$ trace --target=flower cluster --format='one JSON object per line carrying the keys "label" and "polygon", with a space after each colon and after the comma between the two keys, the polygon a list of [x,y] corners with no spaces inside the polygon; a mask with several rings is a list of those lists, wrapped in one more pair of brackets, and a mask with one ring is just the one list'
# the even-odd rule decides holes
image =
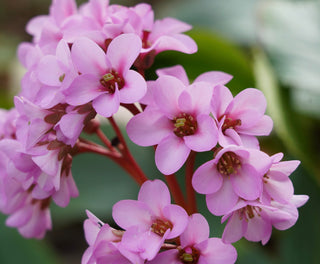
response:
{"label": "flower cluster", "polygon": [[121,104],[131,104],[140,100],[146,93],[146,82],[142,75],[132,68],[134,64],[141,71],[151,66],[154,56],[162,51],[170,49],[188,53],[196,52],[197,46],[191,38],[180,33],[190,29],[189,25],[171,18],[154,21],[154,15],[150,5],[142,4],[130,8],[109,4],[108,0],[92,0],[78,8],[74,0],[54,0],[51,6],[49,15],[36,17],[28,23],[27,30],[33,37],[33,43],[22,43],[18,50],[18,57],[27,70],[21,84],[21,92],[15,99],[15,108],[10,111],[1,110],[1,130],[0,152],[2,156],[0,186],[0,211],[11,216],[7,219],[7,225],[17,227],[23,236],[28,237],[42,238],[47,230],[51,228],[49,205],[52,200],[58,205],[64,207],[68,205],[70,198],[78,196],[78,191],[71,173],[72,156],[85,151],[80,142],[79,137],[82,131],[92,133],[97,131],[99,124],[95,119],[97,113],[104,117],[110,117],[117,112]]}
{"label": "flower cluster", "polygon": [[[51,227],[50,206],[51,201],[62,207],[67,206],[71,198],[79,195],[71,170],[73,156],[86,152],[95,153],[109,158],[118,164],[142,186],[137,201],[127,200],[119,201],[113,208],[113,218],[122,230],[117,230],[102,222],[89,212],[84,225],[86,238],[89,246],[83,257],[83,263],[178,263],[235,263],[236,251],[231,244],[243,237],[251,241],[260,241],[265,245],[271,236],[272,227],[282,230],[289,228],[298,220],[297,208],[307,201],[307,195],[295,195],[289,175],[299,166],[299,161],[282,161],[282,153],[271,156],[261,151],[257,137],[270,135],[273,124],[272,119],[266,115],[266,99],[260,90],[247,88],[234,97],[226,85],[233,77],[225,72],[213,71],[202,74],[190,83],[184,68],[180,65],[157,70],[157,80],[146,80],[145,71],[151,67],[157,54],[166,50],[173,50],[190,54],[197,51],[197,44],[188,36],[183,34],[191,26],[172,18],[154,20],[154,12],[149,4],[139,4],[133,7],[110,5],[108,0],[91,0],[77,8],[75,0],[53,0],[49,15],[33,18],[27,26],[27,30],[33,37],[32,43],[22,43],[18,50],[18,56],[26,71],[21,83],[21,92],[14,99],[14,109],[0,111],[0,211],[9,215],[6,224],[17,228],[22,235],[28,238],[42,238]],[[171,204],[170,191],[161,180],[149,181],[132,156],[122,134],[113,117],[120,107],[126,107],[133,115],[126,127],[129,138],[139,146],[154,146],[156,167],[163,173],[176,204]],[[206,195],[207,208],[213,215],[222,216],[222,221],[228,220],[222,238],[209,238],[209,227],[204,217],[196,211],[195,191]],[[186,168],[187,202],[175,179],[175,173],[185,164]],[[97,116],[108,119],[116,135],[115,140],[110,140],[102,131]],[[195,154],[199,152],[208,152],[214,158],[194,170]],[[82,137],[81,133],[96,134],[102,144],[96,143]]]}
{"label": "flower cluster", "polygon": [[[82,264],[97,263],[95,264],[108,263],[112,264],[147,263],[153,264],[170,263],[174,264],[187,263],[219,263],[230,264],[235,263],[237,257],[237,253],[234,247],[230,244],[224,244],[220,238],[209,238],[209,226],[205,218],[201,214],[196,213],[189,216],[183,208],[177,205],[171,204],[169,191],[165,184],[159,180],[145,182],[141,187],[137,201],[133,200],[122,200],[115,204],[113,208],[113,217],[115,221],[124,231],[113,229],[109,225],[102,222],[89,212],[87,212],[88,218],[84,224],[85,234],[89,246],[82,258]],[[160,194],[155,197],[156,192]]]}
{"label": "flower cluster", "polygon": [[155,153],[155,161],[158,168],[165,175],[174,174],[185,163],[191,152],[212,151],[213,159],[200,166],[194,173],[192,179],[192,186],[198,193],[205,194],[207,206],[211,213],[218,216],[224,215],[223,221],[229,218],[223,237],[224,241],[230,243],[236,242],[243,236],[247,239],[253,241],[260,241],[264,244],[268,241],[271,235],[272,226],[282,230],[291,227],[296,221],[298,216],[297,208],[307,202],[308,196],[298,196],[293,194],[293,185],[288,176],[299,166],[299,161],[291,161],[281,162],[282,154],[277,154],[271,157],[260,150],[257,136],[267,135],[271,132],[273,123],[270,117],[264,114],[266,109],[266,100],[263,94],[258,89],[249,88],[244,90],[234,97],[225,85],[232,77],[222,72],[208,72],[199,76],[191,85],[182,66],[176,66],[170,68],[158,70],[158,80],[149,82],[149,93],[144,101],[147,105],[144,112],[132,117],[127,126],[127,132],[132,141],[141,146],[157,145]]}

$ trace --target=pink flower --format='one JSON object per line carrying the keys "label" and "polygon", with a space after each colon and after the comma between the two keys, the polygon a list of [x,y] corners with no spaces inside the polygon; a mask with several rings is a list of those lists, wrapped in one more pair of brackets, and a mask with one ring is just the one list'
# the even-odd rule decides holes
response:
{"label": "pink flower", "polygon": [[41,84],[41,87],[38,93],[38,97],[42,97],[36,101],[38,101],[38,105],[44,108],[50,108],[60,103],[60,104],[65,103],[65,99],[62,91],[69,87],[72,82],[78,74],[75,68],[71,59],[70,49],[67,42],[65,40],[61,40],[58,44],[55,55],[47,55],[43,57],[39,62],[35,71],[37,77]]}
{"label": "pink flower", "polygon": [[172,264],[191,263],[195,264],[199,263],[222,264],[234,264],[238,256],[236,250],[232,245],[223,243],[220,238],[209,238],[209,226],[205,218],[200,214],[194,214],[189,217],[189,221],[186,230],[181,234],[180,239],[181,244],[178,248],[165,251],[159,254],[153,261],[146,262],[152,264],[159,264],[168,263]]}
{"label": "pink flower", "polygon": [[226,243],[233,243],[237,241],[244,236],[247,240],[256,242],[261,241],[263,245],[267,243],[270,238],[272,231],[272,226],[280,230],[286,230],[295,224],[298,218],[298,212],[297,208],[305,204],[309,197],[306,195],[294,195],[291,199],[289,203],[283,204],[273,201],[268,205],[263,204],[259,201],[248,201],[240,200],[232,210],[222,218],[222,222],[229,218],[221,239]]}
{"label": "pink flower", "polygon": [[214,159],[200,166],[193,175],[192,184],[195,190],[200,193],[206,194],[206,200],[208,208],[214,215],[223,215],[236,205],[239,197],[248,200],[255,200],[262,194],[262,177],[267,172],[271,165],[271,160],[269,156],[263,152],[255,149],[249,149],[239,146],[231,145],[220,150],[217,154]]}
{"label": "pink flower", "polygon": [[214,90],[212,101],[212,113],[219,127],[219,144],[222,146],[226,146],[231,144],[242,145],[249,147],[259,148],[259,143],[255,136],[268,135],[272,129],[273,123],[270,117],[264,114],[266,109],[266,100],[262,92],[258,90],[250,88],[244,90],[234,97],[232,95],[226,86],[217,86]]}
{"label": "pink flower", "polygon": [[118,264],[143,263],[143,260],[138,258],[135,254],[130,255],[131,259],[130,260],[123,256],[121,252],[119,251],[118,246],[122,238],[123,231],[119,231],[110,227],[109,225],[104,223],[87,210],[88,219],[84,221],[84,226],[85,236],[87,241],[89,245],[88,249],[84,253],[81,264]]}
{"label": "pink flower", "polygon": [[129,122],[127,126],[127,132],[131,140],[135,143],[142,146],[147,146],[158,145],[155,154],[155,159],[158,169],[164,174],[171,174],[179,170],[186,160],[191,150],[198,151],[207,151],[212,149],[217,143],[217,129],[213,120],[209,115],[210,111],[210,102],[213,87],[204,82],[197,82],[187,87],[177,78],[170,76],[160,76],[157,80],[153,89],[153,97],[154,103],[149,106],[144,112],[133,117]]}
{"label": "pink flower", "polygon": [[286,161],[280,161],[284,154],[280,153],[271,157],[273,161],[272,165],[268,172],[263,176],[263,190],[261,198],[261,201],[266,204],[270,204],[271,201],[274,200],[280,203],[288,203],[292,198],[294,192],[294,188],[292,183],[289,177],[292,172],[300,165],[300,161],[296,160]]}
{"label": "pink flower", "polygon": [[140,52],[141,48],[141,40],[135,34],[123,34],[112,41],[109,46],[106,54],[99,46],[89,39],[83,38],[76,40],[72,47],[71,53],[73,61],[78,70],[81,74],[74,80],[69,89],[65,90],[66,100],[69,104],[76,106],[88,103],[92,101],[93,108],[102,116],[109,117],[116,113],[121,103],[134,103],[144,96],[146,89],[146,84],[142,76],[130,68]]}
{"label": "pink flower", "polygon": [[54,0],[50,8],[50,14],[46,15],[38,16],[30,20],[26,28],[27,32],[33,36],[33,42],[38,44],[44,52],[46,54],[53,54],[57,46],[59,41],[63,38],[63,34],[62,29],[65,22],[77,12],[77,8],[76,4],[74,0]]}
{"label": "pink flower", "polygon": [[178,237],[186,228],[188,220],[187,214],[182,207],[170,203],[170,194],[168,189],[162,181],[158,180],[145,182],[141,187],[137,201],[131,200],[122,200],[115,204],[113,208],[113,217],[116,223],[122,228],[126,230],[122,238],[121,245],[122,248],[138,255],[143,259],[151,260],[156,256],[165,240]]}

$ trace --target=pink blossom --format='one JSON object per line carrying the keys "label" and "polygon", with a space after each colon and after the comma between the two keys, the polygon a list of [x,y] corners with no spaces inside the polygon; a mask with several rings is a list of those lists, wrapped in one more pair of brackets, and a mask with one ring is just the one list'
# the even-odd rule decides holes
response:
{"label": "pink blossom", "polygon": [[37,97],[42,97],[36,100],[38,105],[44,108],[50,108],[60,103],[65,103],[65,99],[62,91],[69,87],[74,79],[78,74],[75,68],[71,59],[70,49],[67,42],[64,40],[62,40],[58,43],[55,55],[47,55],[41,58],[41,59],[37,65],[35,72],[36,75],[41,84],[41,88],[38,92]]}
{"label": "pink blossom", "polygon": [[80,38],[73,44],[71,52],[73,61],[78,70],[81,74],[74,80],[69,89],[65,90],[66,97],[66,101],[70,104],[75,106],[85,104],[92,101],[92,106],[97,112],[103,116],[108,117],[114,114],[118,109],[121,103],[134,103],[144,96],[146,89],[146,84],[142,76],[130,68],[140,52],[141,48],[141,41],[135,34],[123,34],[112,41],[109,46],[106,54],[99,46],[90,40],[85,38]]}
{"label": "pink blossom", "polygon": [[[201,82],[206,82],[213,87],[220,85],[223,85],[229,82],[232,78],[232,76],[226,73],[218,71],[212,71],[201,74],[192,83]],[[158,77],[162,76],[167,75],[175,77],[181,81],[186,87],[190,85],[188,77],[186,72],[184,68],[180,65],[175,65],[175,66],[159,69],[155,71]],[[155,86],[155,81],[147,81],[148,87],[146,95],[139,101],[143,104],[150,106],[149,105],[153,104],[153,90]]]}
{"label": "pink blossom", "polygon": [[191,150],[198,151],[207,151],[212,149],[217,143],[217,129],[212,119],[209,115],[210,111],[210,102],[213,87],[204,82],[197,82],[187,87],[178,79],[172,76],[160,76],[157,80],[153,89],[153,97],[154,103],[142,113],[135,116],[131,119],[127,125],[127,132],[131,140],[135,143],[142,146],[147,146],[158,145],[155,154],[156,165],[161,172],[168,175],[173,173],[180,169],[186,160]]}
{"label": "pink blossom", "polygon": [[255,136],[268,135],[272,129],[273,123],[270,117],[264,114],[266,109],[266,100],[262,92],[258,90],[250,88],[244,90],[234,97],[232,95],[228,88],[224,86],[215,87],[211,103],[212,107],[212,113],[219,127],[219,144],[222,146],[226,146],[231,144],[242,145],[249,147],[259,148],[259,143]]}
{"label": "pink blossom", "polygon": [[214,215],[223,215],[235,206],[239,198],[250,200],[254,200],[261,196],[262,190],[262,177],[267,172],[271,165],[271,158],[266,154],[258,150],[246,148],[239,146],[231,145],[220,150],[217,154],[214,159],[200,166],[193,175],[192,184],[195,190],[200,193],[206,194],[206,200],[208,208]]}
{"label": "pink blossom", "polygon": [[200,214],[194,214],[189,217],[189,221],[186,230],[181,234],[180,239],[181,245],[177,249],[173,249],[162,252],[153,260],[146,263],[154,264],[171,263],[169,264],[192,263],[196,264],[199,263],[222,264],[230,264],[235,263],[237,256],[236,249],[232,245],[223,243],[220,238],[209,238],[209,226],[205,218]]}
{"label": "pink blossom", "polygon": [[289,177],[292,172],[300,165],[300,161],[296,160],[286,161],[280,161],[283,155],[282,152],[271,157],[273,161],[272,165],[268,172],[263,176],[263,190],[262,194],[261,199],[264,203],[269,204],[273,200],[281,203],[285,203],[289,202],[292,198],[294,192],[294,188],[292,183]]}
{"label": "pink blossom", "polygon": [[133,200],[122,200],[115,204],[113,208],[113,217],[116,223],[122,228],[126,230],[122,238],[121,247],[130,252],[137,254],[143,259],[151,260],[155,257],[166,239],[172,239],[178,237],[186,228],[188,220],[187,214],[182,207],[170,203],[170,194],[168,189],[162,181],[158,180],[145,182],[141,187],[137,201]]}
{"label": "pink blossom", "polygon": [[88,210],[87,213],[88,219],[84,221],[84,226],[85,236],[89,246],[85,252],[82,258],[82,264],[118,264],[143,263],[143,260],[132,254],[130,257],[132,257],[131,261],[122,255],[118,248],[119,243],[122,238],[123,231],[119,231],[110,227],[109,225],[104,223],[91,213]]}
{"label": "pink blossom", "polygon": [[293,195],[289,203],[283,204],[273,201],[268,205],[262,204],[259,200],[255,201],[247,201],[241,200],[222,218],[222,222],[226,221],[229,218],[221,239],[226,243],[234,243],[244,236],[247,240],[256,242],[261,241],[263,245],[269,241],[272,231],[272,226],[280,230],[286,230],[295,224],[298,218],[298,212],[297,208],[305,204],[309,197],[306,195]]}
{"label": "pink blossom", "polygon": [[42,50],[46,54],[54,54],[54,53],[59,42],[63,37],[63,33],[62,29],[65,22],[77,12],[76,2],[73,0],[53,0],[50,10],[49,15],[38,16],[30,20],[26,28],[27,32],[33,36],[33,42],[38,44]]}

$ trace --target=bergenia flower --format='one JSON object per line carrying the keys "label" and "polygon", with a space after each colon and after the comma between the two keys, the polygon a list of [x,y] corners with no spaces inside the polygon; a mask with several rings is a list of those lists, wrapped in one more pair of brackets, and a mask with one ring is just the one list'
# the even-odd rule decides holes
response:
{"label": "bergenia flower", "polygon": [[239,198],[242,198],[248,200],[254,200],[260,197],[262,190],[262,181],[263,175],[267,172],[271,165],[271,160],[269,156],[263,152],[255,149],[244,148],[240,146],[231,145],[220,150],[216,155],[214,159],[205,163],[198,168],[193,175],[192,184],[195,190],[200,193],[206,194],[206,200],[208,208],[214,215],[222,215],[226,213],[235,206]]}
{"label": "bergenia flower", "polygon": [[73,44],[71,52],[72,58],[75,65],[80,74],[72,83],[69,89],[65,90],[67,104],[68,103],[74,106],[86,104],[92,101],[92,105],[96,112],[103,116],[108,117],[116,113],[121,103],[134,103],[144,96],[146,89],[146,82],[140,74],[130,68],[140,52],[141,48],[141,41],[139,37],[134,34],[122,34],[111,42],[106,53],[94,42],[86,38],[80,38]]}
{"label": "bergenia flower", "polygon": [[248,240],[256,242],[260,241],[264,245],[269,241],[272,231],[272,226],[279,230],[286,230],[295,224],[298,218],[298,212],[297,208],[305,204],[309,198],[307,195],[294,195],[291,199],[289,203],[283,204],[273,201],[268,205],[262,204],[259,200],[255,201],[248,201],[240,200],[233,209],[222,218],[222,222],[226,221],[229,218],[222,236],[222,240],[226,243],[233,243],[244,237]]}
{"label": "bergenia flower", "polygon": [[159,253],[155,259],[146,263],[153,264],[164,264],[162,263],[179,264],[189,263],[196,264],[204,263],[211,264],[234,264],[237,258],[237,253],[235,248],[230,244],[224,244],[220,238],[209,238],[209,225],[205,218],[200,214],[194,214],[189,217],[188,225],[185,231],[181,234],[180,239],[181,245],[176,249],[172,249]]}
{"label": "bergenia flower", "polygon": [[205,82],[197,82],[187,87],[178,79],[172,76],[160,76],[157,80],[153,89],[153,97],[154,103],[142,113],[135,116],[128,122],[127,128],[127,132],[131,140],[135,143],[142,146],[147,146],[158,145],[155,154],[155,159],[158,169],[164,174],[171,174],[179,170],[186,160],[191,150],[198,151],[198,152],[211,150],[217,143],[217,128],[210,115],[210,100],[212,96],[213,87],[209,84]]}
{"label": "bergenia flower", "polygon": [[161,180],[156,180],[152,181],[147,181],[142,185],[138,195],[138,200],[124,200],[120,201],[114,205],[112,214],[115,221],[120,227],[126,230],[122,238],[121,245],[122,248],[132,253],[132,252],[138,255],[143,259],[151,260],[156,256],[165,240],[178,237],[186,228],[188,221],[188,216],[185,210],[181,207],[171,203],[170,193],[166,185]]}
{"label": "bergenia flower", "polygon": [[288,203],[292,198],[294,191],[293,184],[289,177],[292,172],[300,165],[300,161],[296,160],[286,161],[280,161],[284,155],[281,152],[270,157],[273,159],[272,165],[267,173],[263,177],[263,191],[260,199],[263,203],[268,204],[273,200],[282,203]]}
{"label": "bergenia flower", "polygon": [[118,248],[119,243],[122,239],[123,231],[117,230],[104,223],[90,212],[86,211],[88,218],[84,221],[84,229],[86,240],[89,245],[88,249],[84,252],[81,264],[129,264],[133,263],[142,264],[143,260],[136,255],[132,254],[130,255],[131,259],[130,260],[125,257],[121,253]]}
{"label": "bergenia flower", "polygon": [[222,146],[226,146],[231,144],[240,145],[244,145],[248,147],[259,148],[259,143],[255,136],[267,135],[271,132],[273,124],[272,120],[269,116],[264,115],[267,105],[266,100],[262,92],[256,89],[250,88],[244,90],[234,97],[234,99],[228,88],[224,86],[215,87],[212,99],[212,113],[219,127],[219,144]]}

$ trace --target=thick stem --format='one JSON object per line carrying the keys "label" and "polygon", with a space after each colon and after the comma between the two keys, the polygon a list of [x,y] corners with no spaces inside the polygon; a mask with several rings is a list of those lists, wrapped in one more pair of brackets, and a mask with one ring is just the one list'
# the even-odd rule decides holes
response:
{"label": "thick stem", "polygon": [[184,196],[180,187],[176,179],[175,173],[170,175],[164,175],[166,181],[170,191],[173,197],[175,203],[181,206],[186,209],[186,204]]}
{"label": "thick stem", "polygon": [[192,186],[192,177],[194,172],[194,168],[195,162],[196,152],[192,151],[191,152],[186,163],[186,170],[185,179],[186,183],[187,203],[187,211],[189,214],[190,215],[197,212],[197,208],[196,197],[195,192]]}
{"label": "thick stem", "polygon": [[133,157],[127,145],[124,137],[120,129],[117,124],[113,118],[114,117],[109,117],[111,118],[108,118],[120,142],[118,149],[122,153],[123,157],[123,159],[129,162],[130,166],[133,170],[132,172],[140,185],[146,181],[148,180],[148,179],[136,161]]}
{"label": "thick stem", "polygon": [[99,127],[96,131],[96,133],[97,135],[107,148],[113,152],[118,152],[116,148],[115,148],[107,137]]}
{"label": "thick stem", "polygon": [[130,111],[133,115],[136,115],[142,112],[141,111],[135,104],[127,104],[121,103],[121,106],[125,107],[126,109]]}

